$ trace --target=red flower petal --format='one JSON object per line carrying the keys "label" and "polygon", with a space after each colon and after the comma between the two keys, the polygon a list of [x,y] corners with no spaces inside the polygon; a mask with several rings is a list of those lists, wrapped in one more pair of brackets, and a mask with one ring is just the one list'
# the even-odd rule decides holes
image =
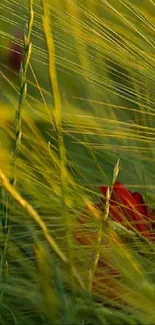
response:
{"label": "red flower petal", "polygon": [[[11,68],[18,72],[20,68],[21,63],[23,54],[23,50],[21,45],[13,43],[14,42],[11,42],[10,47],[10,48],[8,56],[8,63]],[[20,42],[21,39],[22,41],[23,35],[23,33],[22,32],[18,32],[16,35],[16,36]]]}
{"label": "red flower petal", "polygon": [[104,196],[106,196],[107,186],[102,186],[100,187],[99,188],[99,189],[103,195]]}
{"label": "red flower petal", "polygon": [[138,204],[142,207],[144,215],[147,217],[145,218],[152,219],[150,220],[155,221],[155,219],[152,209],[148,206],[146,205],[141,194],[137,192],[135,192],[131,195],[133,195],[137,203]]}
{"label": "red flower petal", "polygon": [[137,203],[141,206],[143,210],[143,214],[146,219],[146,221],[147,219],[150,226],[150,237],[152,236],[153,239],[154,235],[153,231],[155,228],[155,217],[152,210],[149,206],[145,204],[144,200],[141,194],[137,192],[136,192],[134,193],[133,194],[134,198],[135,198]]}
{"label": "red flower petal", "polygon": [[[140,203],[144,203],[142,196],[138,193],[133,195],[126,187],[118,182],[115,182],[114,186],[113,187],[113,192],[111,196],[110,203],[110,209],[109,211],[112,218],[116,221],[131,229],[133,227],[139,231],[143,236],[149,239],[153,238],[152,237],[151,230],[147,217],[147,213],[149,213],[152,220],[154,220],[154,218],[153,213],[151,209],[145,205],[140,204]],[[107,187],[103,186],[99,188],[104,196],[105,196],[106,191]]]}

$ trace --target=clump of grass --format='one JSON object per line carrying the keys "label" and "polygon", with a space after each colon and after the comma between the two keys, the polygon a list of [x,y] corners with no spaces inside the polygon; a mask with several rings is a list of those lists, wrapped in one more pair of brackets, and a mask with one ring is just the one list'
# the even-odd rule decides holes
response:
{"label": "clump of grass", "polygon": [[[11,172],[11,178],[10,182],[14,187],[16,183],[16,162],[20,144],[22,129],[22,116],[21,112],[24,104],[27,92],[27,71],[30,59],[31,53],[31,48],[32,44],[30,40],[33,22],[33,18],[34,14],[33,9],[33,1],[29,0],[29,22],[27,26],[27,30],[24,36],[24,52],[23,59],[21,67],[21,79],[20,92],[18,106],[16,110],[15,123],[15,138],[13,147],[12,151]],[[1,260],[1,277],[3,281],[7,283],[8,271],[9,266],[8,265],[7,252],[10,233],[10,222],[11,220],[9,216],[10,212],[11,198],[5,191],[5,187],[2,186],[2,194],[4,198],[4,203],[3,201],[4,206],[2,220],[2,229],[4,236],[4,242],[3,246],[4,246],[2,253]],[[1,292],[1,302],[3,303],[4,296],[5,292],[4,288]],[[7,309],[1,308],[4,309],[4,318],[7,322]]]}
{"label": "clump of grass", "polygon": [[[5,300],[1,299],[3,310],[0,314],[1,323],[30,324],[82,324],[150,324],[154,323],[154,242],[149,244],[142,240],[135,238],[128,243],[124,243],[122,234],[124,230],[115,226],[103,231],[94,217],[90,222],[91,229],[98,234],[98,246],[86,248],[77,244],[72,235],[76,220],[85,205],[90,205],[99,198],[98,187],[105,183],[108,187],[104,219],[108,219],[110,193],[115,179],[118,177],[120,181],[143,192],[148,203],[154,206],[154,170],[154,90],[153,25],[152,13],[154,9],[153,1],[148,1],[147,5],[133,1],[65,1],[42,2],[42,7],[38,1],[33,2],[35,17],[32,30],[33,11],[28,12],[25,2],[21,3],[21,15],[17,12],[18,1],[9,1],[5,0],[3,18],[9,26],[8,17],[13,25],[25,22],[26,16],[30,18],[27,36],[25,40],[25,52],[24,64],[21,70],[21,86],[16,85],[6,66],[2,75],[3,81],[7,83],[7,89],[3,85],[2,91],[11,103],[12,108],[16,107],[16,100],[19,100],[15,138],[12,127],[12,112],[7,105],[3,119],[1,152],[5,149],[4,163],[1,170],[1,184],[11,197],[12,205],[9,204],[11,228],[6,246],[7,250],[7,258],[3,258],[7,275],[7,282],[2,278],[0,283],[1,292],[5,292]],[[103,254],[121,275],[121,280],[111,276],[114,288],[119,286],[119,302],[114,299],[106,299],[101,281],[99,296],[91,291],[90,268],[93,277],[99,255]],[[5,164],[8,160],[10,147],[6,148],[4,136],[8,141],[15,140],[13,164],[16,170],[12,174],[12,186],[6,177]],[[29,72],[27,71],[31,49],[30,33],[33,41],[33,50]],[[102,246],[101,240],[104,235],[108,237],[108,245]],[[121,161],[121,166],[116,165],[112,183],[111,176],[119,156]],[[4,38],[11,37],[5,26],[2,34]],[[1,251],[4,257],[4,239],[1,233]],[[22,142],[20,142],[21,130],[21,116],[22,118]],[[18,179],[17,188],[13,188],[16,179]],[[26,82],[29,86],[26,98]],[[2,204],[6,204],[6,198],[2,198]],[[24,109],[21,115],[24,100]]]}

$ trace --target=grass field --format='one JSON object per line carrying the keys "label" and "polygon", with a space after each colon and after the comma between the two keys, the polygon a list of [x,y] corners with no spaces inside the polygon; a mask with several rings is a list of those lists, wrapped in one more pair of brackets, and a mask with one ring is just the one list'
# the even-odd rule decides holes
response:
{"label": "grass field", "polygon": [[[0,324],[75,324],[79,325],[98,324],[155,324],[154,304],[155,294],[154,223],[148,228],[155,209],[154,193],[155,131],[154,112],[154,75],[155,57],[154,24],[155,4],[153,0],[41,0],[4,0],[0,9],[0,145],[1,222],[0,243],[1,256],[0,273]],[[115,181],[125,185],[115,198]],[[107,186],[104,199],[99,186]],[[132,219],[126,226],[125,220],[129,214]],[[105,202],[103,207],[98,208],[100,200]],[[82,218],[82,212],[86,205],[88,209]],[[141,193],[133,197],[129,191]],[[145,235],[144,228],[149,229],[149,234]],[[20,63],[20,70],[15,66]]]}

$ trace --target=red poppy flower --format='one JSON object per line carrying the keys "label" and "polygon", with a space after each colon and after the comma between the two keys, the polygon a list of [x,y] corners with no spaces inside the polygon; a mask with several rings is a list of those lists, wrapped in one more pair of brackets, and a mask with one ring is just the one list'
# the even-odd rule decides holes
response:
{"label": "red poppy flower", "polygon": [[18,38],[18,43],[15,43],[11,41],[9,50],[8,55],[8,63],[9,67],[17,72],[19,72],[20,67],[22,59],[23,53],[23,49],[21,44],[20,43],[23,37],[23,33],[22,32],[18,32],[16,36],[17,40]]}
{"label": "red poppy flower", "polygon": [[[115,182],[112,193],[110,198],[109,217],[116,222],[120,223],[128,229],[135,231],[142,235],[146,239],[151,241],[154,236],[153,229],[155,229],[155,220],[152,209],[146,205],[141,194],[137,192],[133,193],[129,191],[126,187],[118,182]],[[101,186],[100,190],[103,195],[98,203],[94,204],[90,207],[87,206],[79,217],[78,220],[78,225],[75,230],[74,234],[74,238],[81,244],[85,246],[91,246],[96,240],[96,233],[93,232],[92,225],[92,219],[93,215],[98,218],[102,217],[104,210],[105,201],[107,186]],[[97,268],[94,277],[92,287],[93,292],[97,294],[104,294],[109,298],[118,298],[119,294],[119,283],[113,280],[120,277],[119,273],[111,264],[110,266],[108,261],[103,257],[99,259]],[[106,240],[103,239],[102,244],[106,246]]]}
{"label": "red poppy flower", "polygon": [[[155,220],[152,209],[144,203],[142,195],[138,192],[132,193],[123,185],[118,182],[115,182],[110,200],[110,211],[109,209],[110,216],[113,220],[122,224],[128,229],[132,230],[136,230],[136,231],[150,241],[154,236],[153,231],[152,231],[155,225]],[[104,204],[104,198],[106,194],[107,187],[101,185],[100,190],[104,197],[100,200],[100,209]]]}

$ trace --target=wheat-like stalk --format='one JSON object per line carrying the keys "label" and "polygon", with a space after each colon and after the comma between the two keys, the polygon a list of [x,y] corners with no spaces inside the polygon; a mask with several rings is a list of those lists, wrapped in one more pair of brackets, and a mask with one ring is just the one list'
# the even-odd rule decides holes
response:
{"label": "wheat-like stalk", "polygon": [[69,215],[68,210],[68,202],[67,198],[68,188],[68,175],[66,165],[67,160],[63,137],[62,120],[61,103],[61,99],[59,89],[55,60],[55,47],[53,35],[51,30],[50,11],[49,7],[46,1],[42,0],[43,12],[43,29],[45,37],[48,53],[48,57],[49,75],[51,87],[53,94],[54,104],[53,113],[54,123],[54,128],[56,132],[59,151],[60,165],[60,180],[61,184],[62,204],[63,202],[62,210],[62,214],[65,221],[66,227],[66,236],[68,253],[68,257],[70,265],[71,275],[71,283],[73,279],[72,273],[73,267],[72,240]]}
{"label": "wheat-like stalk", "polygon": [[105,223],[107,219],[109,214],[110,202],[111,194],[112,196],[113,187],[118,176],[119,172],[119,164],[120,160],[118,159],[116,164],[114,167],[112,182],[111,186],[107,188],[105,202],[105,208],[103,216],[103,219],[100,220],[100,223],[98,232],[97,237],[96,250],[93,262],[93,264],[90,270],[89,287],[89,292],[91,292],[92,288],[93,281],[94,277],[98,264],[100,256],[102,243],[103,235],[103,220]]}
{"label": "wheat-like stalk", "polygon": [[21,81],[20,86],[20,92],[18,104],[15,117],[15,139],[12,152],[12,175],[11,184],[15,186],[16,180],[15,171],[16,165],[16,161],[20,145],[22,130],[22,109],[27,93],[27,73],[31,55],[32,48],[31,35],[34,17],[33,4],[33,0],[29,0],[29,21],[27,25],[26,24],[26,29],[24,37],[24,53],[20,71],[20,77]]}
{"label": "wheat-like stalk", "polygon": [[[27,25],[26,23],[26,29],[24,35],[24,50],[23,57],[20,70],[20,91],[18,105],[16,110],[15,119],[15,137],[13,145],[12,153],[11,168],[11,176],[10,182],[14,187],[16,184],[16,164],[18,153],[20,146],[21,137],[22,131],[22,109],[27,93],[27,73],[30,60],[31,52],[32,49],[31,36],[32,29],[34,17],[33,4],[33,0],[29,0],[29,20]],[[7,249],[9,237],[10,229],[10,212],[9,207],[11,203],[11,196],[3,190],[3,197],[5,204],[3,212],[2,225],[3,226],[4,242],[3,253],[1,257],[1,281],[6,281],[8,269],[7,254]],[[4,292],[2,290],[1,295],[1,302]]]}

